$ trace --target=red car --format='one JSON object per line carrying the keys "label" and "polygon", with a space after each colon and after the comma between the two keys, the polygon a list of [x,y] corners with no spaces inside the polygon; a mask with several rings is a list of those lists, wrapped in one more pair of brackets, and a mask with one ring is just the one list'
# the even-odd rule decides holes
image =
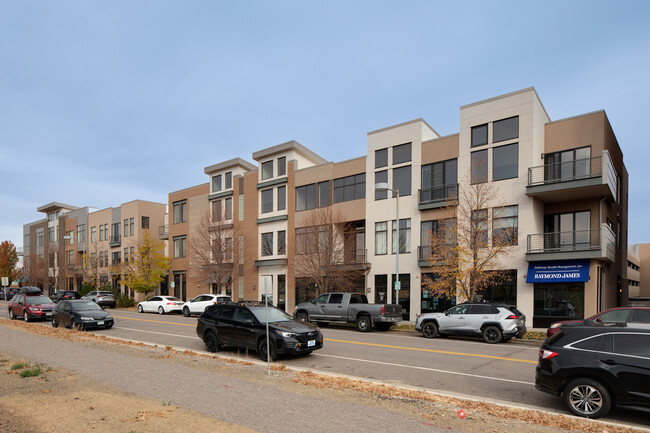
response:
{"label": "red car", "polygon": [[25,294],[17,294],[10,300],[8,307],[8,312],[10,319],[16,319],[20,318],[25,321],[29,321],[37,319],[51,319],[52,313],[55,305],[48,296],[40,294],[33,295]]}
{"label": "red car", "polygon": [[[618,307],[605,310],[586,319],[594,322],[617,323],[643,323],[650,324],[650,307]],[[570,320],[552,323],[551,325],[547,330],[547,337],[554,335],[560,331],[560,325],[570,323],[580,323],[585,321],[583,320]]]}

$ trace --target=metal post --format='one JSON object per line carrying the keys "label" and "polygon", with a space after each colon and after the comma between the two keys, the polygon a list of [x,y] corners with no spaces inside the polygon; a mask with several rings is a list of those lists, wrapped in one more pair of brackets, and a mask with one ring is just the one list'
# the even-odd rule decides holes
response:
{"label": "metal post", "polygon": [[267,374],[270,375],[270,350],[269,327],[268,320],[269,322],[268,313],[268,288],[266,284],[265,285],[265,301],[266,323],[266,333],[267,355]]}
{"label": "metal post", "polygon": [[399,305],[399,290],[400,286],[399,279],[399,253],[400,243],[399,234],[400,236],[399,229],[400,231],[399,222],[399,188],[396,191],[396,223],[397,227],[396,234],[397,241],[396,250],[396,280],[395,282],[396,304]]}

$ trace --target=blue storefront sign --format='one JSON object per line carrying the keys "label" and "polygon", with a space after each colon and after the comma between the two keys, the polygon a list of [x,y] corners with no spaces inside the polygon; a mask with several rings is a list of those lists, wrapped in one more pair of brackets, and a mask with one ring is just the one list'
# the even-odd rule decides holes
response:
{"label": "blue storefront sign", "polygon": [[574,261],[559,261],[537,262],[529,263],[528,273],[526,280],[527,283],[552,283],[575,282],[587,282],[589,278],[589,272],[590,260],[576,260]]}

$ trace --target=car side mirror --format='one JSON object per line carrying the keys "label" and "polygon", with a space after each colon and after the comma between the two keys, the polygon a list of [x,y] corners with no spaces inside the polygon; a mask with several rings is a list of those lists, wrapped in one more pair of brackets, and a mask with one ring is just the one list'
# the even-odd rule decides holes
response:
{"label": "car side mirror", "polygon": [[596,321],[597,323],[601,323],[602,321],[602,319],[601,318],[597,318]]}
{"label": "car side mirror", "polygon": [[243,324],[247,325],[251,325],[252,327],[253,323],[253,320],[251,319],[245,319],[243,322]]}
{"label": "car side mirror", "polygon": [[443,314],[445,314],[445,316],[449,316],[451,314],[449,313],[451,312],[447,311]]}

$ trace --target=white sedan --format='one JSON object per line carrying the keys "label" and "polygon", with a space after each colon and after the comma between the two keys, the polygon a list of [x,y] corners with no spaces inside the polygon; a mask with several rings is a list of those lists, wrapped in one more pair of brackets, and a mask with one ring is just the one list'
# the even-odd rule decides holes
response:
{"label": "white sedan", "polygon": [[224,295],[202,294],[189,301],[184,304],[182,309],[184,316],[188,317],[193,314],[202,314],[207,307],[214,304],[219,304],[224,303],[231,302],[230,296]]}
{"label": "white sedan", "polygon": [[163,314],[173,312],[181,313],[184,304],[182,300],[178,298],[170,296],[154,296],[142,302],[138,303],[138,313],[149,312],[158,312],[158,314]]}

